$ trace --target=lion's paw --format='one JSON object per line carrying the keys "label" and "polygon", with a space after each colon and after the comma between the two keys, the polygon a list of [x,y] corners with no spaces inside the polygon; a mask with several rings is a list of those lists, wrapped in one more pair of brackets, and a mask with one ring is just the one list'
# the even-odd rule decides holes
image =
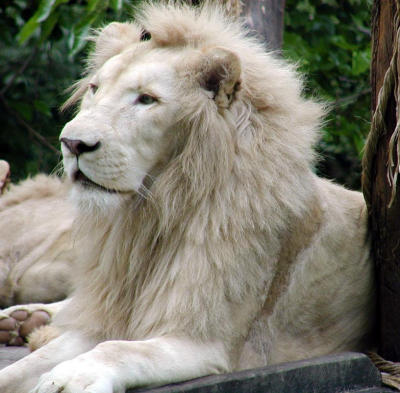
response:
{"label": "lion's paw", "polygon": [[14,306],[1,311],[0,312],[0,344],[3,344],[15,346],[19,346],[24,345],[28,336],[38,327],[48,324],[51,319],[51,314],[43,309],[27,306]]}
{"label": "lion's paw", "polygon": [[67,361],[61,363],[49,372],[41,376],[37,385],[30,393],[57,393],[61,392],[66,393],[122,393],[126,390],[113,384],[113,374],[109,368],[92,360],[88,354],[84,354],[74,359]]}

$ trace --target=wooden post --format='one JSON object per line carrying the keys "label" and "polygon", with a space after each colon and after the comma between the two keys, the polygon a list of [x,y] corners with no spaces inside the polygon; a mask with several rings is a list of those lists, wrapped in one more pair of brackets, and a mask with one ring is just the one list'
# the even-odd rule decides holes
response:
{"label": "wooden post", "polygon": [[[379,354],[388,360],[400,361],[400,190],[397,186],[397,195],[389,208],[393,188],[388,180],[389,141],[396,127],[396,111],[395,86],[390,91],[387,107],[384,116],[386,131],[380,135],[371,168],[371,179],[370,222],[372,241],[372,251],[376,266],[378,290],[378,315],[377,332],[379,339]],[[381,88],[394,51],[396,0],[374,0],[372,20],[372,64],[371,73],[372,95],[372,110],[374,114],[378,104],[378,95]],[[398,165],[397,157],[394,164]]]}
{"label": "wooden post", "polygon": [[283,37],[283,18],[284,14],[285,0],[248,0],[243,2],[242,14],[245,18],[247,23],[250,28],[258,33],[268,44],[268,49],[275,50],[281,49]]}
{"label": "wooden post", "polygon": [[[278,50],[282,47],[283,31],[283,18],[284,14],[285,0],[217,0],[227,8],[228,12],[236,16],[240,16],[244,17],[249,28],[257,33],[261,39],[266,41],[268,49],[273,50]],[[187,3],[197,5],[202,2],[200,0],[186,0]]]}

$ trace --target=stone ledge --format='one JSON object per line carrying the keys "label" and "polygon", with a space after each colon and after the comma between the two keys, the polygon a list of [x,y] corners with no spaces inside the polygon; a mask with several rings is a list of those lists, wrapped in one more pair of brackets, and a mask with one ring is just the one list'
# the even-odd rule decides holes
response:
{"label": "stone ledge", "polygon": [[26,347],[14,347],[0,346],[0,370],[15,362],[20,359],[29,354],[29,349]]}
{"label": "stone ledge", "polygon": [[[127,393],[151,392],[156,393],[288,393],[393,393],[393,390],[386,387],[382,387],[380,375],[372,363],[365,355],[358,353],[344,353],[324,357],[270,366],[264,368],[248,370],[230,374],[209,376],[177,384],[168,385],[163,387],[146,389],[130,389]],[[0,347],[0,369],[14,362],[29,353],[28,349],[23,347]]]}
{"label": "stone ledge", "polygon": [[329,356],[276,365],[258,369],[247,370],[230,374],[209,376],[186,382],[157,388],[145,389],[131,389],[127,393],[139,392],[166,393],[175,393],[179,392],[192,393],[346,393],[384,393],[393,391],[382,386],[380,374],[366,355],[358,353],[344,353]]}

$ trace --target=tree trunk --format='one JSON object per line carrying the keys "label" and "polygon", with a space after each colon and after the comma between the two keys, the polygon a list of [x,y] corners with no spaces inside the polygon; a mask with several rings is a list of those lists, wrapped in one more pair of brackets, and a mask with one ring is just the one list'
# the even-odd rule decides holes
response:
{"label": "tree trunk", "polygon": [[243,7],[242,14],[245,18],[246,22],[250,29],[256,31],[260,37],[266,41],[269,50],[278,50],[282,47],[283,33],[283,18],[284,14],[285,0],[248,0],[243,2]]}
{"label": "tree trunk", "polygon": [[[283,19],[285,3],[285,0],[215,0],[224,5],[229,13],[235,16],[241,16],[245,18],[246,24],[250,30],[254,31],[259,37],[267,43],[268,50],[278,50],[282,47],[283,31]],[[187,3],[197,5],[202,2],[200,0],[186,0]]]}
{"label": "tree trunk", "polygon": [[[371,167],[370,176],[371,184],[369,191],[371,196],[369,202],[370,223],[372,240],[372,251],[376,266],[378,291],[378,321],[379,353],[386,359],[394,361],[400,361],[400,192],[397,186],[397,194],[391,205],[392,187],[391,182],[388,181],[389,159],[393,155],[390,151],[389,143],[395,130],[397,121],[396,115],[395,82],[388,94],[389,99],[384,114],[385,131],[380,134]],[[396,0],[374,0],[372,20],[372,64],[371,73],[372,95],[372,111],[375,112],[378,104],[378,96],[381,88],[394,51]],[[394,168],[398,165],[397,154],[394,154]],[[394,151],[396,151],[397,138],[395,145]],[[398,70],[395,79],[398,79]],[[396,60],[398,64],[398,54]]]}

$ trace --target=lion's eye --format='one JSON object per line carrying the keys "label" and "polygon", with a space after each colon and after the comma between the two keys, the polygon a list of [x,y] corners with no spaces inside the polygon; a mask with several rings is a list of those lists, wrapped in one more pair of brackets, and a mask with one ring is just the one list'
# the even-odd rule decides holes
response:
{"label": "lion's eye", "polygon": [[149,105],[154,103],[157,102],[157,99],[154,97],[148,94],[142,94],[138,96],[137,102],[138,102],[145,105]]}
{"label": "lion's eye", "polygon": [[98,89],[98,86],[97,85],[93,83],[89,83],[89,89],[93,95],[94,94],[95,94]]}
{"label": "lion's eye", "polygon": [[146,30],[142,30],[140,38],[141,41],[147,41],[151,39],[151,33]]}

